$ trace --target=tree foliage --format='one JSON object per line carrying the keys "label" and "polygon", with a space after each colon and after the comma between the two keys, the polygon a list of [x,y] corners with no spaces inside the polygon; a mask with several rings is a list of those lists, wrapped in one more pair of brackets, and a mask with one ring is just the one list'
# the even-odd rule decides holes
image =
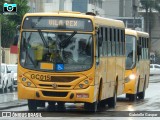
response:
{"label": "tree foliage", "polygon": [[[0,8],[1,8],[0,11],[1,15],[1,19],[2,33],[1,40],[2,38],[2,47],[10,47],[14,41],[13,40],[16,33],[16,26],[21,24],[22,19],[24,14],[28,12],[29,10],[29,6],[27,5],[28,1],[29,0],[10,0],[10,2],[5,2],[5,0],[1,0],[0,3]],[[17,4],[17,14],[15,15],[4,15],[2,14],[3,12],[3,4],[5,3],[12,4],[14,4],[12,3]]]}

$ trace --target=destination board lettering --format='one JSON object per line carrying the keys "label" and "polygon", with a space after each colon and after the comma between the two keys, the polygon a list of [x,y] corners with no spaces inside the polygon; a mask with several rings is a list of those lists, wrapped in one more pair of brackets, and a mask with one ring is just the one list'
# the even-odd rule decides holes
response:
{"label": "destination board lettering", "polygon": [[35,16],[34,17],[30,16],[31,17],[26,17],[23,24],[22,28],[25,29],[33,29],[50,30],[59,30],[57,29],[64,30],[68,30],[85,31],[93,31],[93,25],[91,20],[86,18],[80,18],[64,17],[57,17],[45,16],[41,17]]}
{"label": "destination board lettering", "polygon": [[67,21],[61,20],[48,20],[49,25],[54,26],[64,26],[62,25],[67,26],[75,27],[78,26],[78,21],[74,20],[65,20]]}

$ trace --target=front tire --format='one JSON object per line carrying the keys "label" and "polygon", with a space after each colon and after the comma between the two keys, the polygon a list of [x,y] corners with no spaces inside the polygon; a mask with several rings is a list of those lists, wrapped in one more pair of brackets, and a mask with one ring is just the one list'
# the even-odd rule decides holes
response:
{"label": "front tire", "polygon": [[137,97],[137,94],[126,94],[126,97],[130,99],[128,100],[133,102],[136,101]]}
{"label": "front tire", "polygon": [[37,109],[37,107],[36,100],[28,100],[28,107],[29,111],[36,111]]}
{"label": "front tire", "polygon": [[145,97],[145,90],[146,80],[145,80],[143,88],[143,91],[138,93],[138,95],[137,95],[139,99],[144,99]]}
{"label": "front tire", "polygon": [[89,103],[84,103],[84,108],[89,112],[97,112],[98,102],[96,101],[97,102]]}

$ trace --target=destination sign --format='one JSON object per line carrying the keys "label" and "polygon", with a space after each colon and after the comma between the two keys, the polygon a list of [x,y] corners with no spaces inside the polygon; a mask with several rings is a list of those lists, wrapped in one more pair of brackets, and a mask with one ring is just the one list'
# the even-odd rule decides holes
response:
{"label": "destination sign", "polygon": [[90,19],[78,18],[62,17],[52,17],[44,16],[42,17],[26,17],[23,24],[23,29],[33,29],[50,30],[68,30],[85,31],[93,31],[93,25],[91,20]]}

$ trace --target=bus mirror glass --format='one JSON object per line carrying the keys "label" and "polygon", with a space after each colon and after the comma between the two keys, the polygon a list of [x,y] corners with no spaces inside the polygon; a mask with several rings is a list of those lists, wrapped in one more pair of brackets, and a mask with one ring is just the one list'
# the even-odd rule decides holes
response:
{"label": "bus mirror glass", "polygon": [[21,26],[19,25],[15,28],[19,31],[20,31]]}
{"label": "bus mirror glass", "polygon": [[139,44],[137,47],[137,54],[140,55],[141,55],[141,46]]}

